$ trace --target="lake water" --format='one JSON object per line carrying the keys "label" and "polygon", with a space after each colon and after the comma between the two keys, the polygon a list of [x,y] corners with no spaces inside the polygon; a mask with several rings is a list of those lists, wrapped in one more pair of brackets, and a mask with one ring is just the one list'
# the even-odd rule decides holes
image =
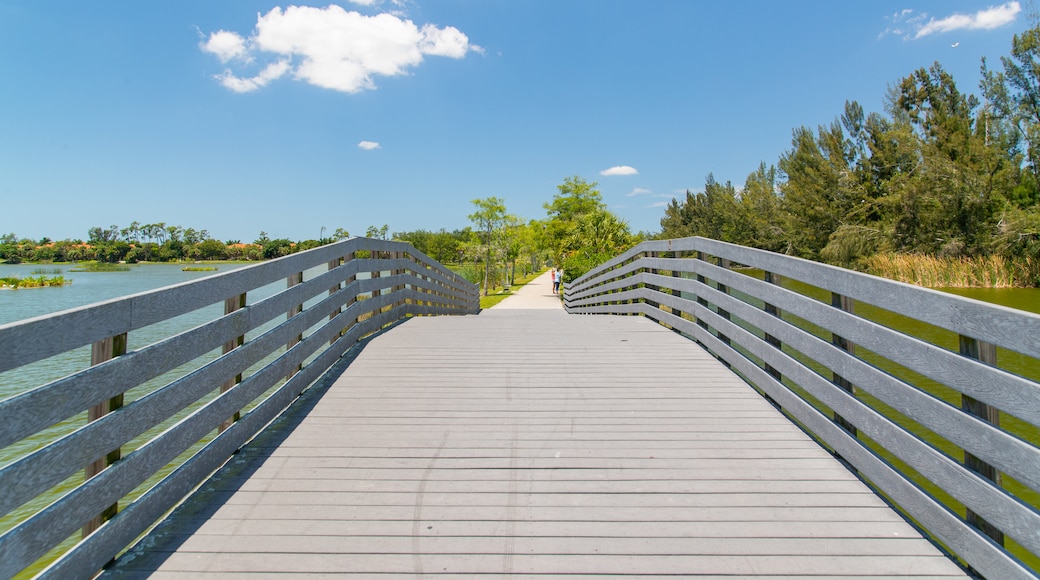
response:
{"label": "lake water", "polygon": [[[103,272],[75,272],[76,264],[56,265],[0,265],[0,277],[63,276],[72,283],[64,286],[0,290],[0,325],[44,315],[201,278],[245,266],[241,264],[219,265],[217,272],[185,272],[183,264],[151,264],[131,266],[129,271]],[[23,367],[0,373],[0,400],[83,369],[90,364],[90,345]],[[128,338],[128,350],[134,350],[193,327],[219,315],[223,307],[217,304],[180,317],[131,332]],[[9,450],[1,450],[0,465],[4,465],[10,456]]]}
{"label": "lake water", "polygon": [[[16,321],[175,284],[235,269],[249,264],[231,264],[208,265],[219,269],[215,272],[183,271],[185,264],[153,264],[131,265],[128,272],[71,272],[77,268],[77,264],[60,264],[42,265],[28,264],[10,265],[0,264],[0,277],[23,277],[41,275],[48,277],[62,275],[73,283],[62,287],[26,288],[15,290],[0,290],[0,324]],[[34,274],[38,270],[42,274]]]}
{"label": "lake water", "polygon": [[1040,314],[1040,289],[1034,288],[956,288],[952,289],[945,289],[945,291],[969,298],[992,303]]}

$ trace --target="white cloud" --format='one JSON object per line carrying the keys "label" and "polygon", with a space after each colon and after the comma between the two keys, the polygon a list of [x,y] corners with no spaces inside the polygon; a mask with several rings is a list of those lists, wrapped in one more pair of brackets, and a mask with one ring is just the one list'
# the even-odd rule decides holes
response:
{"label": "white cloud", "polygon": [[1012,1],[998,6],[992,6],[971,14],[955,14],[938,20],[926,13],[916,13],[910,9],[904,9],[885,18],[892,23],[879,35],[879,39],[890,34],[901,36],[905,39],[915,39],[934,34],[944,33],[958,30],[993,29],[1013,22],[1021,10],[1020,2]]}
{"label": "white cloud", "polygon": [[996,28],[1013,22],[1021,9],[1019,2],[1014,1],[998,6],[993,6],[972,14],[955,14],[939,20],[931,19],[915,33],[914,39],[937,33],[944,33],[959,30],[983,29],[987,30]]}
{"label": "white cloud", "polygon": [[[277,76],[290,71],[294,78],[321,87],[349,93],[375,89],[374,76],[395,76],[408,74],[409,69],[422,63],[425,55],[463,58],[469,51],[484,52],[481,47],[470,44],[467,36],[455,27],[439,28],[429,23],[419,28],[410,20],[386,13],[368,16],[332,5],[324,8],[302,6],[276,7],[258,18],[254,33],[247,40],[235,33],[222,30],[211,34],[208,41],[200,45],[203,51],[214,54],[225,63],[235,58],[248,62],[265,53],[286,64],[287,69]],[[242,92],[261,87],[274,78],[260,82],[260,77],[242,78],[228,71],[218,77],[225,87]]]}
{"label": "white cloud", "polygon": [[600,172],[600,175],[605,176],[632,175],[638,174],[638,172],[635,168],[628,166],[615,166]]}
{"label": "white cloud", "polygon": [[289,64],[285,59],[277,62],[268,64],[259,74],[251,78],[240,78],[235,76],[230,70],[226,70],[220,75],[215,76],[223,86],[234,92],[241,93],[250,92],[258,89],[266,85],[271,81],[281,77],[289,70]]}
{"label": "white cloud", "polygon": [[362,141],[358,143],[358,147],[365,150],[369,150],[380,149],[381,145],[377,142],[369,141]]}
{"label": "white cloud", "polygon": [[660,201],[662,202],[655,202],[648,206],[650,208],[657,208],[668,207],[670,204],[670,202]]}
{"label": "white cloud", "polygon": [[653,194],[651,190],[643,188],[635,188],[629,193],[625,195],[630,197]]}
{"label": "white cloud", "polygon": [[221,62],[225,63],[234,58],[247,56],[247,52],[244,39],[236,33],[223,30],[218,30],[217,32],[211,33],[209,38],[205,43],[200,43],[200,48],[205,52],[213,53]]}
{"label": "white cloud", "polygon": [[456,28],[450,26],[440,29],[433,25],[427,24],[421,30],[422,38],[418,46],[423,54],[448,57],[457,59],[464,57],[468,49],[483,53],[483,48],[469,45],[467,36]]}

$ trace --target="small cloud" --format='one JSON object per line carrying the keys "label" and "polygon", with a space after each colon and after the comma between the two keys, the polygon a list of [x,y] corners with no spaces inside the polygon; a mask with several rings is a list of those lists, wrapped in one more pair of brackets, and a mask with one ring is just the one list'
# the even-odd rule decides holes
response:
{"label": "small cloud", "polygon": [[662,201],[660,202],[654,202],[647,207],[652,208],[658,208],[667,207],[670,205],[669,202]]}
{"label": "small cloud", "polygon": [[634,168],[630,166],[615,166],[608,169],[601,171],[599,175],[606,176],[614,176],[635,175],[639,172]]}
{"label": "small cloud", "polygon": [[217,32],[211,33],[209,39],[199,45],[203,52],[207,52],[215,55],[222,63],[226,63],[234,58],[246,58],[248,55],[245,40],[236,33],[223,30],[218,30]]}
{"label": "small cloud", "polygon": [[380,149],[381,145],[377,142],[369,141],[362,141],[358,143],[358,147],[365,150],[371,150]]}
{"label": "small cloud", "polygon": [[469,44],[468,37],[456,28],[449,26],[441,29],[431,24],[425,24],[421,31],[422,38],[419,42],[419,49],[423,54],[448,57],[458,59],[463,58],[468,51],[473,50],[479,53],[483,53],[483,48]]}
{"label": "small cloud", "polygon": [[946,17],[937,19],[925,13],[915,14],[912,10],[906,9],[885,18],[891,21],[891,25],[879,35],[879,39],[889,34],[901,36],[905,39],[917,39],[934,34],[939,34],[961,30],[988,30],[997,28],[1013,22],[1021,11],[1021,4],[1017,1],[1013,1],[997,6],[992,6],[971,14],[956,13]]}
{"label": "small cloud", "polygon": [[949,32],[959,30],[968,30],[979,29],[988,30],[997,28],[1013,22],[1021,9],[1019,2],[1014,1],[998,6],[993,6],[979,11],[974,14],[955,14],[939,20],[932,19],[917,31],[914,38],[920,38],[932,34]]}
{"label": "small cloud", "polygon": [[648,195],[653,194],[651,190],[643,188],[635,188],[629,193],[625,196],[631,197],[644,195]]}
{"label": "small cloud", "polygon": [[284,75],[289,69],[289,62],[282,60],[268,65],[256,76],[249,78],[240,78],[235,76],[230,70],[226,70],[220,75],[215,75],[215,78],[226,88],[237,93],[244,93],[253,91],[265,86],[270,82]]}

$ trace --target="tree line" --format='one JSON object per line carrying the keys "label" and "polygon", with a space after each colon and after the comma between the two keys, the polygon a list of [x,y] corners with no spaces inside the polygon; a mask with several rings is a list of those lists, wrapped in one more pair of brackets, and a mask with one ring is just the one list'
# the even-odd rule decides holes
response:
{"label": "tree line", "polygon": [[[597,264],[634,245],[642,236],[631,234],[627,223],[608,210],[596,183],[575,175],[565,179],[550,202],[544,204],[546,218],[527,220],[509,212],[503,199],[491,197],[472,200],[474,212],[467,217],[473,226],[454,230],[419,230],[390,233],[389,225],[367,227],[365,237],[405,241],[437,261],[454,266],[471,281],[480,284],[486,294],[492,287],[512,284],[518,272],[525,274],[549,265],[562,268],[568,281]],[[160,262],[190,260],[258,260],[276,258],[350,237],[347,229],[337,228],[330,237],[297,241],[282,238],[272,239],[264,231],[251,243],[244,244],[237,240],[220,241],[210,236],[209,231],[160,223],[144,224],[136,221],[127,226],[90,227],[86,241],[69,239],[60,241],[20,239],[13,233],[0,236],[0,261],[71,262],[90,260],[105,262]]]}
{"label": "tree line", "polygon": [[467,216],[473,226],[450,232],[443,229],[437,232],[423,230],[395,233],[392,238],[410,243],[418,250],[443,263],[461,265],[460,271],[472,282],[480,284],[485,295],[494,287],[512,284],[518,271],[525,274],[549,265],[564,269],[564,279],[570,281],[595,265],[634,245],[642,237],[631,233],[627,223],[608,210],[596,183],[587,181],[579,175],[565,178],[551,201],[542,205],[547,214],[544,218],[527,220],[508,211],[505,200],[494,196],[472,200],[474,211]]}
{"label": "tree line", "polygon": [[271,239],[263,230],[252,243],[243,243],[239,240],[220,241],[210,236],[208,231],[160,223],[143,225],[136,221],[124,228],[114,224],[106,228],[98,226],[88,228],[88,239],[69,239],[54,241],[47,237],[37,240],[22,238],[13,233],[0,235],[0,261],[8,263],[35,262],[66,262],[95,261],[112,263],[121,262],[135,263],[144,261],[155,262],[217,260],[261,260],[279,257],[349,237],[346,229],[338,228],[330,238],[295,241],[283,238]]}
{"label": "tree line", "polygon": [[791,146],[774,165],[761,164],[738,190],[731,182],[720,183],[709,173],[702,193],[687,192],[684,200],[672,200],[661,221],[663,238],[699,235],[864,270],[870,257],[881,254],[915,254],[961,259],[994,256],[1013,261],[1035,285],[1040,283],[1040,65],[1040,26],[1014,36],[1010,56],[1001,57],[999,71],[981,62],[980,98],[960,91],[953,78],[939,63],[916,70],[887,89],[884,113],[867,112],[855,101],[846,101],[842,114],[827,126],[794,128]]}

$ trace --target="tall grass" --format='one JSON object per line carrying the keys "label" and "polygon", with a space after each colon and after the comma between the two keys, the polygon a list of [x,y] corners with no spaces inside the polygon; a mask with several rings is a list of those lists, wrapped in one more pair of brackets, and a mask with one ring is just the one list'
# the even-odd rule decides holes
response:
{"label": "tall grass", "polygon": [[868,273],[903,282],[931,288],[975,287],[1001,288],[1020,287],[1034,287],[1040,285],[1040,261],[1029,257],[1013,261],[1000,256],[961,258],[940,257],[928,255],[884,253],[861,259]]}
{"label": "tall grass", "polygon": [[76,272],[114,272],[131,271],[131,265],[120,263],[96,262],[82,262],[77,268],[69,271]]}
{"label": "tall grass", "polygon": [[62,276],[56,276],[52,277],[38,276],[36,277],[31,276],[23,278],[13,277],[6,277],[0,278],[0,288],[8,288],[12,289],[27,288],[52,287],[57,287],[71,284],[72,279],[66,279]]}
{"label": "tall grass", "polygon": [[483,268],[471,263],[463,263],[465,264],[448,265],[449,268],[471,283],[476,284],[481,284],[483,281],[484,273]]}

